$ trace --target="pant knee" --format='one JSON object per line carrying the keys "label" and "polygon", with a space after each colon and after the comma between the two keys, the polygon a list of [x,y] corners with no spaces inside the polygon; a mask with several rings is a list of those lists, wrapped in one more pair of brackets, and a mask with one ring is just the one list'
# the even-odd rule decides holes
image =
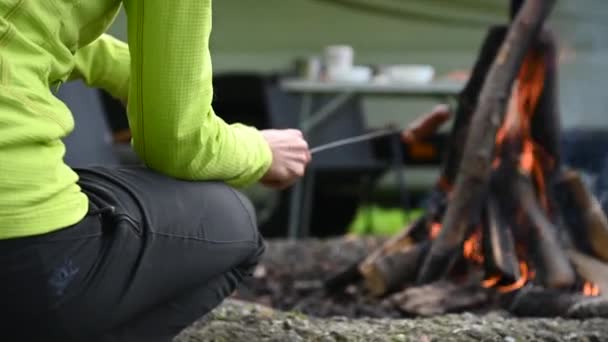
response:
{"label": "pant knee", "polygon": [[247,197],[234,189],[222,184],[209,184],[202,188],[200,192],[201,203],[198,207],[194,206],[192,208],[193,212],[189,219],[195,222],[201,222],[197,228],[201,230],[202,238],[212,243],[227,244],[225,249],[231,249],[233,244],[255,244],[259,237],[259,234],[254,207]]}
{"label": "pant knee", "polygon": [[257,222],[257,216],[255,208],[250,199],[242,193],[235,190],[237,197],[245,209],[246,213],[251,219],[255,234],[256,238],[256,244],[255,249],[253,254],[261,256],[265,251],[266,246],[263,238],[261,234],[258,229]]}
{"label": "pant knee", "polygon": [[255,209],[250,199],[242,193],[235,190],[231,190],[235,193],[238,200],[251,220],[252,229],[254,230],[254,240],[250,251],[249,256],[238,269],[245,270],[248,275],[252,273],[254,269],[259,263],[266,250],[266,245],[262,235],[260,234],[257,226],[256,213]]}
{"label": "pant knee", "polygon": [[[262,257],[266,250],[266,244],[264,239],[257,229],[257,224],[255,228],[256,237],[253,244],[251,246],[249,256],[241,266],[240,269],[245,271],[246,275],[248,276],[252,275],[255,268],[259,263],[261,261]],[[249,200],[245,198],[246,201],[250,206],[248,210],[252,210],[253,212],[253,207],[249,201]],[[239,196],[245,197],[243,194]]]}
{"label": "pant knee", "polygon": [[251,246],[251,250],[247,258],[239,265],[235,268],[244,276],[252,276],[254,272],[256,267],[259,265],[266,250],[266,245],[262,237],[260,236],[257,242]]}
{"label": "pant knee", "polygon": [[241,192],[236,190],[232,190],[236,195],[238,199],[241,203],[245,210],[247,214],[251,219],[257,230],[257,216],[256,211],[253,204],[249,198]]}

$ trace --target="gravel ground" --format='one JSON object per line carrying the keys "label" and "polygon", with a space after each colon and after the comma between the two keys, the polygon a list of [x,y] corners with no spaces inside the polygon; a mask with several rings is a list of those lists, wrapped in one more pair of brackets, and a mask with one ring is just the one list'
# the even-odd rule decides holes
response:
{"label": "gravel ground", "polygon": [[427,318],[403,318],[393,309],[383,307],[368,297],[356,292],[336,298],[320,297],[304,305],[299,302],[320,286],[324,278],[368,253],[383,241],[375,239],[357,239],[346,238],[330,240],[310,240],[298,242],[280,241],[270,241],[256,276],[248,281],[235,297],[227,301],[207,317],[194,324],[177,338],[175,342],[214,341],[417,341],[423,342],[438,341],[502,341],[507,342],[530,341],[608,341],[608,319],[569,320],[560,318],[538,319],[515,318],[499,310],[485,314],[464,313],[438,316]]}
{"label": "gravel ground", "polygon": [[516,319],[497,313],[480,316],[470,314],[448,315],[422,319],[351,319],[338,317],[332,318],[313,318],[297,313],[277,311],[260,305],[228,300],[208,317],[189,328],[176,338],[175,342],[188,342],[211,341],[215,342],[260,341],[328,341],[414,341],[418,342],[483,341],[501,341],[508,342],[531,341],[608,341],[608,321],[601,319],[592,319],[583,321],[556,319]]}

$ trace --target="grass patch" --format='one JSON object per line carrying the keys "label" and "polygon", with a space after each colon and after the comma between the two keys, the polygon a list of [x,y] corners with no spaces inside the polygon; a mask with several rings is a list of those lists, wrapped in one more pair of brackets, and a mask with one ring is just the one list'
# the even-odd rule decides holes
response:
{"label": "grass patch", "polygon": [[349,228],[349,233],[357,235],[371,235],[390,236],[402,230],[406,225],[420,217],[423,213],[423,209],[415,209],[406,211],[399,208],[386,208],[378,206],[366,206],[360,208]]}

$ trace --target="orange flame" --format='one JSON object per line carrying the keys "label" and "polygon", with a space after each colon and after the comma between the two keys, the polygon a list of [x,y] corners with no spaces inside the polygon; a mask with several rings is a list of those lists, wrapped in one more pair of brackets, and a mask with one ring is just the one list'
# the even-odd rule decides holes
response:
{"label": "orange flame", "polygon": [[[546,211],[549,207],[548,200],[546,193],[546,189],[544,169],[541,160],[542,160],[541,156],[544,152],[530,139],[526,139],[523,143],[522,153],[520,157],[520,169],[526,174],[531,174],[537,186],[541,204]],[[547,160],[551,158],[543,158]],[[548,160],[547,164],[549,164]]]}
{"label": "orange flame", "polygon": [[596,284],[589,282],[585,282],[584,286],[583,287],[583,292],[585,296],[599,296],[600,292],[600,288]]}
{"label": "orange flame", "polygon": [[[504,142],[509,138],[517,138],[521,139],[523,143],[520,158],[520,168],[527,173],[535,173],[535,176],[542,170],[538,164],[540,159],[538,155],[538,149],[531,136],[531,122],[536,110],[544,88],[545,76],[545,60],[542,54],[535,52],[531,52],[526,57],[519,73],[517,80],[513,86],[506,113],[503,125],[499,128],[495,140],[499,154]],[[492,167],[497,168],[500,164],[500,157],[497,155]],[[538,181],[539,177],[535,177]]]}

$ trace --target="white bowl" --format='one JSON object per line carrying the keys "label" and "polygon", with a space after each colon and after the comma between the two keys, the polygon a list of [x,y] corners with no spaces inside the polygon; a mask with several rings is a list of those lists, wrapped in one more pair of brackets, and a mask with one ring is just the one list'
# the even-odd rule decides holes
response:
{"label": "white bowl", "polygon": [[433,80],[435,74],[435,70],[432,66],[428,65],[392,65],[384,68],[384,72],[391,83],[427,83]]}
{"label": "white bowl", "polygon": [[329,80],[334,82],[355,83],[366,83],[371,81],[373,72],[372,73],[372,69],[366,66],[353,66],[349,71],[330,73],[329,76]]}

